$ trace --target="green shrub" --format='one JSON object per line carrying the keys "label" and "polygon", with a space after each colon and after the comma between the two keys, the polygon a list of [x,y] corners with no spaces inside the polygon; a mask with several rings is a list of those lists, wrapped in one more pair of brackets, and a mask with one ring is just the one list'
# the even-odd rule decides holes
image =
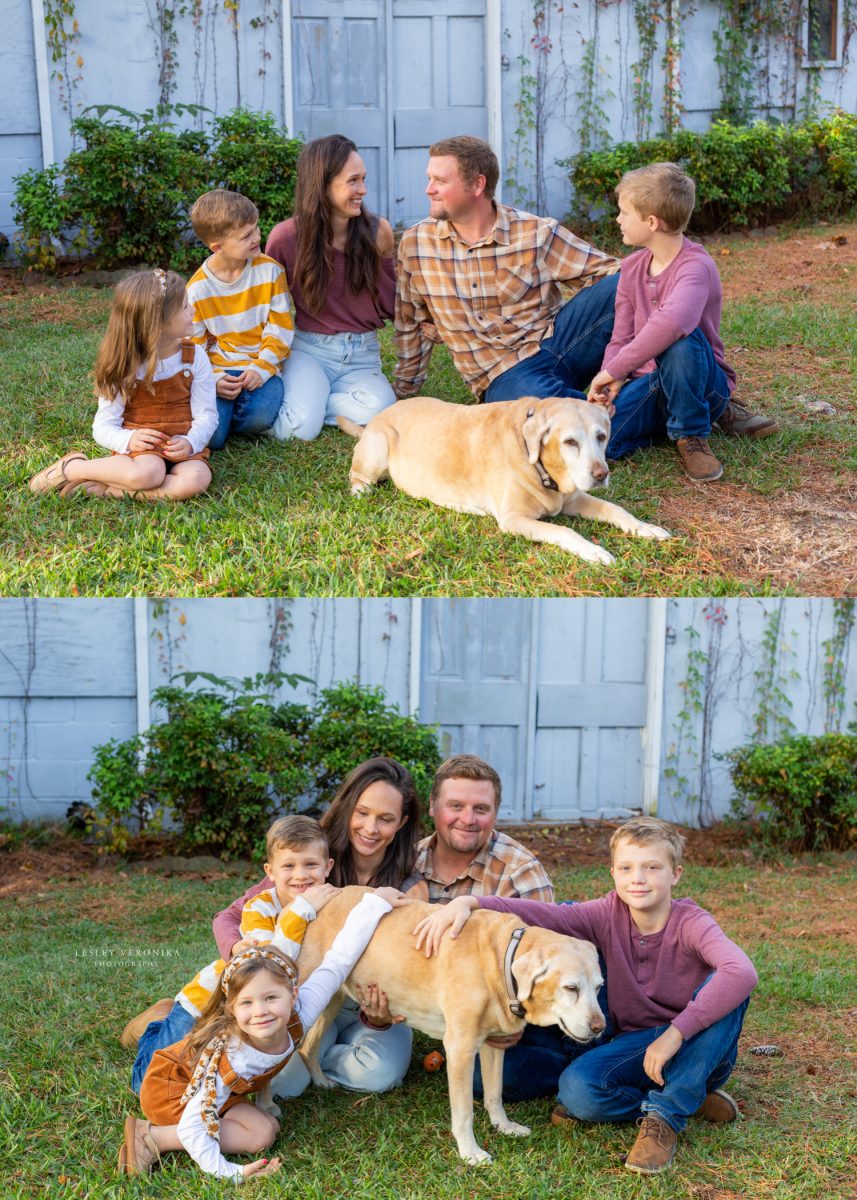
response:
{"label": "green shrub", "polygon": [[798,735],[767,745],[753,745],[740,748],[726,755],[736,793],[732,809],[740,819],[753,819],[762,845],[795,851],[845,850],[857,844],[857,737],[852,734],[830,733],[819,736]]}
{"label": "green shrub", "polygon": [[759,121],[745,127],[716,120],[705,134],[680,129],[674,135],[637,143],[620,143],[607,150],[579,154],[559,164],[569,169],[575,200],[568,222],[590,233],[608,237],[615,232],[615,188],[624,172],[659,160],[679,163],[696,181],[698,198],[689,229],[697,233],[768,224],[778,220],[811,214],[813,219],[837,217],[850,212],[857,201],[857,116],[837,110],[827,119],[792,126]]}
{"label": "green shrub", "polygon": [[[213,120],[208,131],[178,130],[152,110],[139,114],[107,104],[86,112],[71,123],[80,146],[71,152],[63,165],[25,172],[15,180],[14,214],[21,231],[15,248],[26,263],[52,270],[61,252],[90,252],[98,266],[113,267],[145,263],[165,265],[186,273],[196,268],[206,253],[193,236],[189,218],[190,207],[200,194],[217,186],[245,192],[259,207],[263,234],[292,211],[294,191],[294,169],[301,142],[287,137],[270,113],[259,114],[240,109]],[[173,113],[198,112],[193,106],[175,106]]]}
{"label": "green shrub", "polygon": [[[165,718],[139,736],[98,746],[89,776],[97,809],[96,827],[105,832],[107,849],[122,851],[127,844],[129,819],[135,818],[141,829],[149,819],[168,815],[179,828],[183,850],[206,848],[227,856],[256,854],[264,844],[264,833],[276,813],[294,810],[299,799],[307,796],[320,802],[328,802],[346,774],[363,759],[382,754],[396,758],[412,771],[420,795],[427,798],[433,773],[440,761],[435,731],[387,704],[382,689],[344,682],[322,691],[316,706],[272,702],[266,689],[287,682],[294,686],[303,677],[294,675],[262,675],[236,682],[203,672],[180,675],[185,685],[157,688],[152,698],[165,709]],[[189,686],[201,679],[210,686],[194,690]]]}
{"label": "green shrub", "polygon": [[347,682],[321,691],[304,738],[304,761],[313,780],[313,795],[320,802],[329,802],[343,779],[354,766],[368,758],[383,755],[396,759],[411,771],[420,797],[427,801],[433,775],[441,761],[435,727],[421,725],[417,718],[401,714],[396,706],[387,704],[383,689]]}
{"label": "green shrub", "polygon": [[[156,689],[152,699],[166,710],[164,720],[152,725],[142,736],[100,747],[89,775],[99,815],[119,817],[146,800],[156,810],[164,810],[178,825],[184,850],[208,848],[227,857],[253,853],[275,813],[292,810],[309,783],[298,740],[275,719],[275,710],[263,688],[286,681],[295,686],[300,676],[258,676],[238,682],[207,674],[182,675],[187,686],[201,677],[213,686],[192,691],[189,687],[166,686]],[[115,837],[110,848],[122,848]]]}
{"label": "green shrub", "polygon": [[237,109],[214,120],[210,158],[209,187],[221,187],[242,193],[251,198],[259,210],[263,242],[274,225],[292,213],[296,180],[296,161],[302,147],[300,139],[287,137],[271,113],[256,113],[243,109]]}

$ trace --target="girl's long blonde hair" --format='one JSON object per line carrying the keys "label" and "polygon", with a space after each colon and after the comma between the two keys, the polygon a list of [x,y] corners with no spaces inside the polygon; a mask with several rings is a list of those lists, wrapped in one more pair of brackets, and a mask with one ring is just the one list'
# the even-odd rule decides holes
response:
{"label": "girl's long blonde hair", "polygon": [[[224,995],[222,973],[209,1000],[188,1036],[188,1053],[191,1059],[191,1069],[195,1067],[205,1047],[215,1038],[228,1038],[235,1035],[240,1036],[233,1009],[234,1003],[247,983],[261,970],[267,970],[294,993],[294,986],[290,972],[296,974],[295,964],[284,954],[279,954],[283,965],[272,956],[255,957],[235,968],[229,980],[228,995]],[[278,953],[273,947],[265,947],[270,951]]]}
{"label": "girl's long blonde hair", "polygon": [[95,365],[95,395],[111,399],[115,396],[127,403],[140,366],[145,366],[144,384],[150,391],[158,360],[158,344],[164,324],[183,303],[186,284],[176,272],[146,270],[128,277],[117,285],[106,332],[100,346]]}

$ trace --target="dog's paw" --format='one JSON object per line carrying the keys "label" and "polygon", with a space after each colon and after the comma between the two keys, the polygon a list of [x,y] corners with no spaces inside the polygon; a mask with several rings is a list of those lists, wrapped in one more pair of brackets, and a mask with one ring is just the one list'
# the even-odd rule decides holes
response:
{"label": "dog's paw", "polygon": [[589,542],[585,542],[583,547],[575,547],[574,553],[586,561],[594,564],[608,566],[615,563],[615,557],[601,547]]}
{"label": "dog's paw", "polygon": [[645,522],[640,522],[635,530],[633,530],[634,536],[652,539],[663,540],[671,538],[672,534],[661,527]]}
{"label": "dog's paw", "polygon": [[282,1118],[282,1109],[277,1103],[272,1100],[268,1101],[261,1101],[257,1096],[256,1107],[262,1111],[278,1120]]}
{"label": "dog's paw", "polygon": [[508,1136],[516,1136],[523,1137],[528,1136],[532,1133],[530,1128],[507,1119],[505,1122],[496,1124],[495,1127],[501,1133]]}
{"label": "dog's paw", "polygon": [[468,1165],[481,1165],[489,1163],[493,1161],[492,1156],[485,1150],[477,1146],[471,1150],[460,1155]]}
{"label": "dog's paw", "polygon": [[356,497],[367,495],[372,491],[372,484],[358,480],[351,480],[351,495]]}
{"label": "dog's paw", "polygon": [[310,1072],[313,1084],[318,1087],[324,1089],[332,1089],[336,1086],[335,1082],[328,1077],[321,1069]]}

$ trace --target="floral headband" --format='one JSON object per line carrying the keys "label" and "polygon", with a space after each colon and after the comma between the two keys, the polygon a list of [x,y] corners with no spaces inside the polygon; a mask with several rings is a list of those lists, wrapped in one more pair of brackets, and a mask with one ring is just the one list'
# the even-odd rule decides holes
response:
{"label": "floral headband", "polygon": [[167,287],[167,279],[166,272],[160,268],[155,268],[153,273],[158,283],[160,284],[162,297],[166,295]]}
{"label": "floral headband", "polygon": [[221,977],[221,985],[224,999],[228,998],[232,977],[238,967],[256,958],[265,958],[277,963],[285,972],[293,988],[297,984],[298,974],[297,967],[292,959],[280,951],[262,946],[263,947],[251,947],[235,956],[225,968]]}

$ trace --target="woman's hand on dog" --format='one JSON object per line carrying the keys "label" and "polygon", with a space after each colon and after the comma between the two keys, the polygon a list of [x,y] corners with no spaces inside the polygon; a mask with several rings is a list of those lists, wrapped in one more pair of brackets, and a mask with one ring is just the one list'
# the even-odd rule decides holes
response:
{"label": "woman's hand on dog", "polygon": [[449,904],[437,907],[436,911],[421,921],[414,929],[415,949],[423,949],[427,958],[438,953],[442,939],[446,933],[452,940],[457,937],[469,918],[472,911],[479,907],[478,898],[470,896],[462,896],[452,900]]}
{"label": "woman's hand on dog", "polygon": [[355,983],[354,987],[361,1010],[369,1022],[373,1027],[387,1026],[405,1021],[405,1017],[400,1015],[396,1016],[392,1015],[388,1006],[387,994],[379,988],[376,983],[369,983],[365,990]]}

